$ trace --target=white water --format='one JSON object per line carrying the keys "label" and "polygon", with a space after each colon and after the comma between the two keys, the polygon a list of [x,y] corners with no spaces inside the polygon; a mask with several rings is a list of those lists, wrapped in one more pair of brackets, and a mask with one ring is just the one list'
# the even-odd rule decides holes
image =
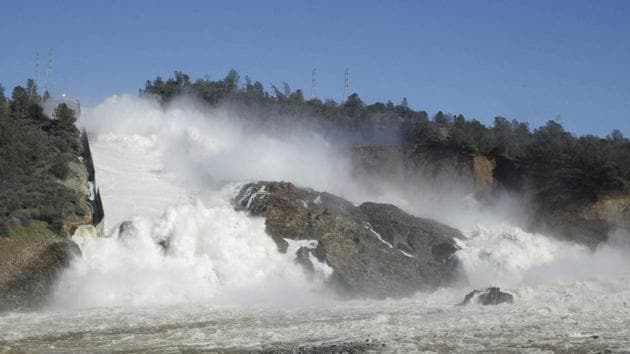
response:
{"label": "white water", "polygon": [[[47,308],[33,313],[0,313],[0,351],[11,348],[32,351],[69,350],[143,350],[279,348],[284,346],[379,339],[387,344],[384,350],[419,351],[509,351],[630,349],[630,295],[627,235],[615,234],[611,243],[591,252],[585,248],[525,232],[507,221],[471,210],[471,202],[465,207],[452,207],[452,221],[468,238],[460,242],[459,258],[467,283],[402,300],[338,300],[321,285],[331,269],[317,263],[318,276],[309,280],[292,258],[299,244],[291,244],[288,254],[279,254],[273,241],[264,233],[264,220],[234,211],[229,201],[240,181],[261,178],[287,180],[356,197],[359,190],[350,188],[347,162],[334,157],[334,148],[319,137],[305,134],[285,139],[245,134],[239,122],[225,112],[203,113],[189,104],[164,113],[154,103],[119,96],[84,114],[84,122],[94,134],[91,144],[96,164],[96,176],[105,207],[109,237],[74,236],[83,253],[62,276]],[[513,305],[455,307],[469,290],[495,284],[516,295]],[[136,229],[127,237],[118,236],[117,225],[124,220],[133,220]],[[401,203],[410,210],[426,208],[415,199]],[[161,240],[170,242],[167,251],[156,243]],[[441,220],[448,223],[449,215],[441,215]]]}

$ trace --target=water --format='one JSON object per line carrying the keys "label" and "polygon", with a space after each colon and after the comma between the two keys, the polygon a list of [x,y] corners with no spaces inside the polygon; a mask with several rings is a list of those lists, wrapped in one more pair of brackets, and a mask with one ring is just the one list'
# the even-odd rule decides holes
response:
{"label": "water", "polygon": [[[224,112],[208,113],[186,107],[163,112],[152,103],[124,97],[111,100],[85,114],[84,122],[93,133],[92,149],[96,165],[97,182],[103,194],[108,238],[98,238],[84,234],[74,236],[84,254],[63,273],[46,307],[33,312],[12,312],[0,314],[0,351],[138,350],[143,351],[283,349],[297,346],[376,340],[384,351],[481,351],[512,352],[630,350],[630,274],[628,264],[627,234],[613,234],[612,242],[592,252],[582,247],[526,232],[504,218],[453,218],[453,223],[462,229],[467,238],[459,243],[463,282],[431,293],[419,293],[407,299],[366,300],[340,300],[322,284],[331,271],[325,264],[317,264],[317,276],[310,280],[295,262],[293,253],[279,254],[274,243],[264,232],[264,221],[233,210],[229,200],[243,180],[283,176],[302,184],[338,192],[348,191],[348,182],[334,176],[327,166],[344,166],[344,160],[331,160],[330,148],[318,138],[279,141],[270,136],[258,137],[240,135],[238,123],[226,123]],[[497,285],[515,295],[515,304],[483,307],[478,305],[456,306],[471,289]],[[127,236],[118,235],[117,225],[126,220],[133,220],[134,230]],[[294,150],[265,160],[264,156],[288,148]],[[253,146],[261,153],[250,156],[242,154]],[[166,241],[170,246],[165,250],[157,242]],[[292,161],[304,157],[309,163]],[[269,160],[275,167],[267,171]],[[356,197],[356,189],[346,194]],[[301,245],[292,243],[290,251]]]}

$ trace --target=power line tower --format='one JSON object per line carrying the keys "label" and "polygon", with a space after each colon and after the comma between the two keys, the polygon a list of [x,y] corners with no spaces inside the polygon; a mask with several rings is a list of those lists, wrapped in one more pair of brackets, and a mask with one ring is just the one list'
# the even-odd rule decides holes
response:
{"label": "power line tower", "polygon": [[46,90],[50,95],[51,83],[52,79],[53,61],[53,57],[52,48],[49,48],[48,55],[48,64],[46,70],[45,92]]}
{"label": "power line tower", "polygon": [[40,70],[39,66],[40,58],[39,52],[36,53],[35,72],[35,77],[34,79],[36,84],[38,84],[40,79]]}
{"label": "power line tower", "polygon": [[317,69],[315,68],[313,68],[312,72],[312,76],[311,95],[311,99],[313,99],[317,98],[317,80],[316,82]]}
{"label": "power line tower", "polygon": [[350,73],[348,68],[345,69],[344,86],[344,91],[343,95],[342,102],[345,102],[350,94]]}

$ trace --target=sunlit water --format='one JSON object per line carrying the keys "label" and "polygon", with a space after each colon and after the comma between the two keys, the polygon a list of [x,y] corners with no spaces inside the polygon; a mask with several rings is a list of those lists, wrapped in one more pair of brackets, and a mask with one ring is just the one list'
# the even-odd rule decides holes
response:
{"label": "sunlit water", "polygon": [[[274,243],[264,232],[264,220],[235,211],[229,201],[239,186],[239,182],[200,183],[205,178],[212,179],[217,165],[187,158],[236,158],[229,145],[232,128],[212,129],[188,111],[184,123],[160,127],[174,117],[163,117],[155,106],[132,102],[114,102],[119,116],[146,115],[145,130],[114,124],[110,131],[93,121],[112,115],[105,105],[87,114],[87,125],[97,131],[92,141],[97,177],[104,199],[108,237],[74,236],[83,253],[61,276],[47,306],[34,312],[13,312],[0,314],[0,351],[140,350],[145,351],[282,349],[331,343],[378,341],[380,351],[415,351],[510,352],[630,350],[630,275],[624,235],[615,235],[612,243],[592,252],[580,246],[558,242],[541,235],[528,233],[504,222],[483,222],[461,226],[468,239],[460,241],[459,256],[463,280],[455,286],[403,299],[371,300],[341,300],[326,289],[324,282],[331,270],[324,264],[317,264],[317,275],[311,280],[294,260],[295,243],[286,254],[279,254]],[[515,303],[495,306],[456,306],[471,289],[497,285],[515,295]],[[124,220],[133,220],[135,227],[127,236],[118,235],[117,226]],[[254,174],[261,172],[255,161],[233,160],[233,164],[249,165]],[[277,162],[291,165],[292,154]],[[168,239],[167,250],[157,243]],[[287,147],[271,140],[271,146]]]}

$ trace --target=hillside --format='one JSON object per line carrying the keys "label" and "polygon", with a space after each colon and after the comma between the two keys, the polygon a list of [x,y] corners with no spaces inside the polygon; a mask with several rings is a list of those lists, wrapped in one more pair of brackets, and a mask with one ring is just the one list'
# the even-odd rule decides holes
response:
{"label": "hillside", "polygon": [[7,100],[0,86],[0,307],[7,305],[26,305],[39,300],[39,296],[46,293],[50,284],[60,267],[67,265],[72,254],[78,252],[78,248],[69,238],[79,225],[92,224],[94,220],[93,207],[90,197],[93,192],[88,182],[88,170],[83,162],[87,140],[82,141],[78,130],[74,124],[76,120],[75,113],[64,104],[57,106],[52,119],[44,114],[41,107],[42,101],[30,79],[27,89],[19,86],[13,90],[12,98]]}

